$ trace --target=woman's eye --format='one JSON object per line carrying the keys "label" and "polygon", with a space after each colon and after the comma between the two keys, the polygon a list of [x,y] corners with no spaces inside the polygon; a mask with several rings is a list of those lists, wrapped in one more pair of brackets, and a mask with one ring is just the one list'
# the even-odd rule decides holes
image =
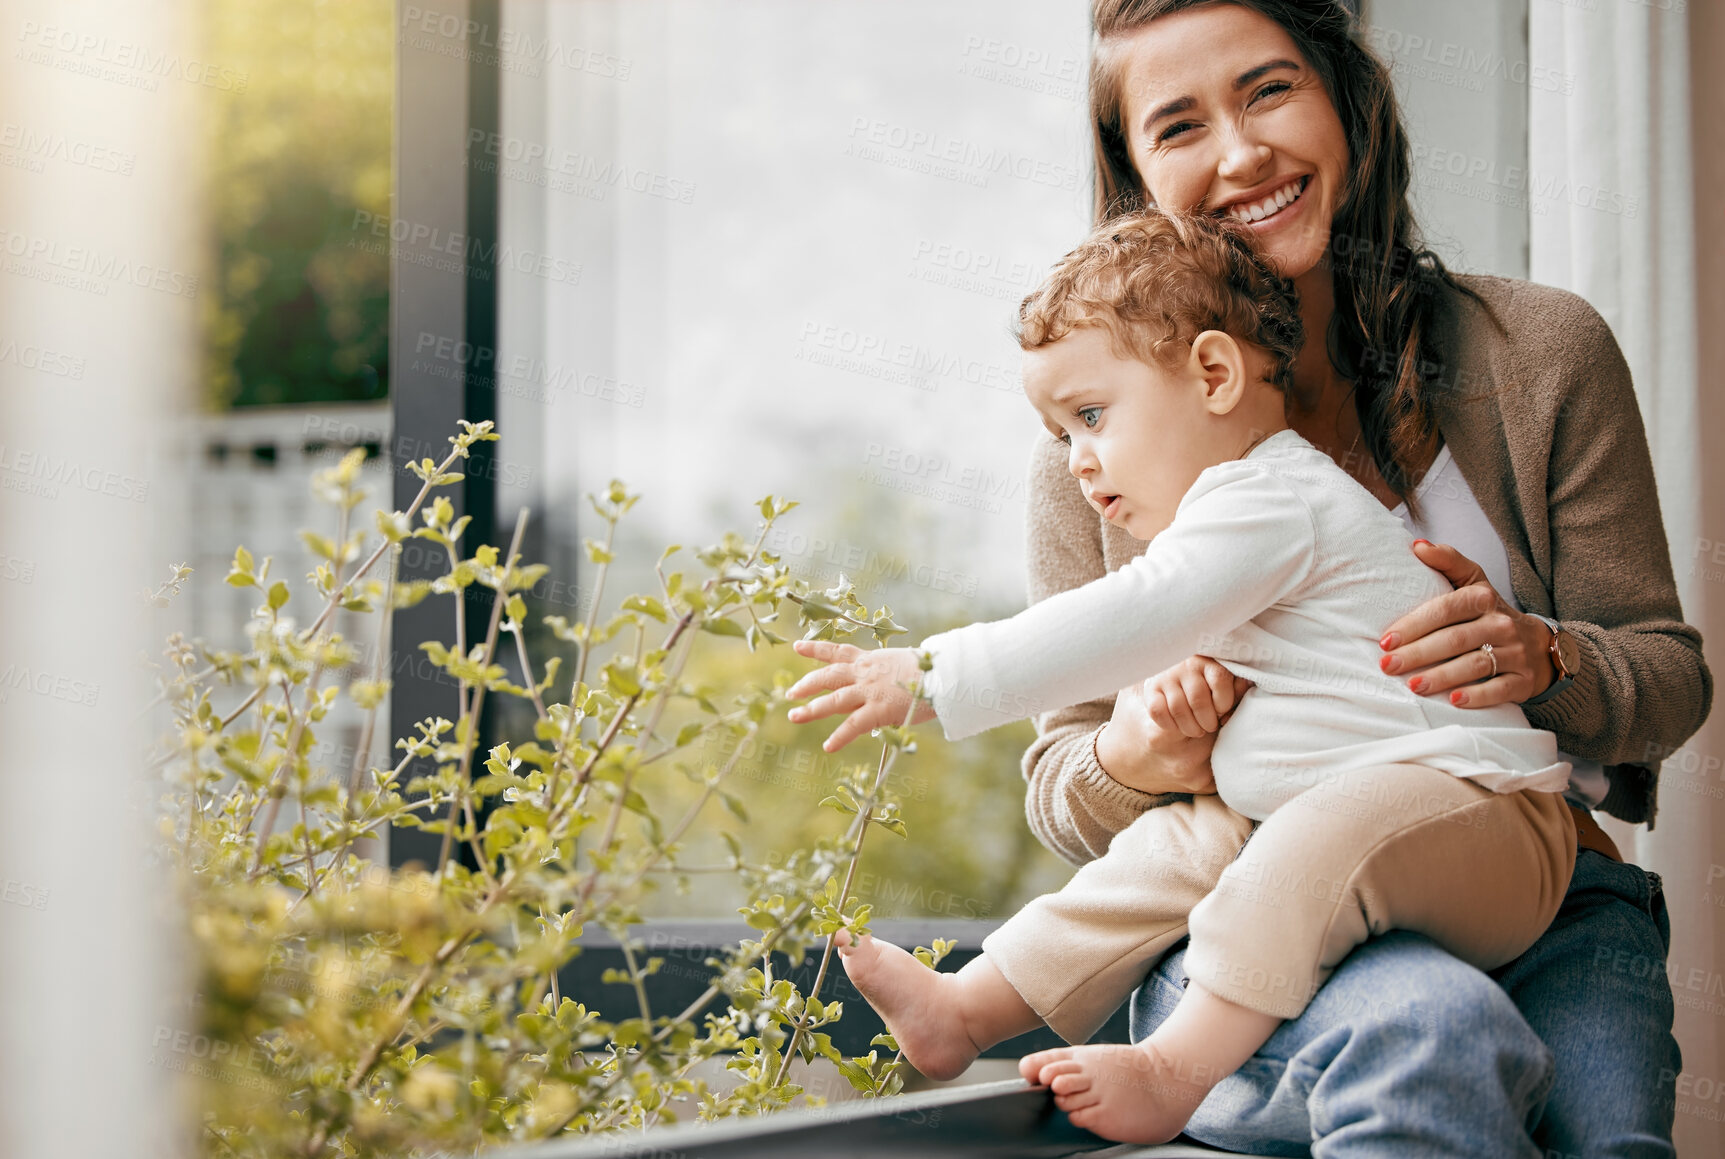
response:
{"label": "woman's eye", "polygon": [[1158,143],[1162,143],[1197,127],[1194,122],[1178,122],[1165,128],[1158,134],[1156,139]]}
{"label": "woman's eye", "polygon": [[1292,86],[1287,82],[1283,81],[1269,82],[1254,94],[1254,102],[1267,96],[1276,95],[1289,91]]}

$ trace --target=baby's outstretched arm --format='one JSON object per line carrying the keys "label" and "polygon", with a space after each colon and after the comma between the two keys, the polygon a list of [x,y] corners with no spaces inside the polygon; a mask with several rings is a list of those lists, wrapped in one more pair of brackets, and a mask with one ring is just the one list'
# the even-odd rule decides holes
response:
{"label": "baby's outstretched arm", "polygon": [[[851,741],[880,727],[904,725],[912,704],[912,685],[919,685],[923,676],[917,650],[903,648],[864,650],[853,645],[826,641],[796,641],[793,646],[798,655],[825,662],[827,666],[808,673],[787,691],[787,697],[797,699],[822,690],[827,694],[789,711],[788,718],[795,723],[804,723],[839,713],[850,713],[822,745],[825,752],[836,752]],[[918,702],[911,724],[934,719],[933,706],[925,700]]]}

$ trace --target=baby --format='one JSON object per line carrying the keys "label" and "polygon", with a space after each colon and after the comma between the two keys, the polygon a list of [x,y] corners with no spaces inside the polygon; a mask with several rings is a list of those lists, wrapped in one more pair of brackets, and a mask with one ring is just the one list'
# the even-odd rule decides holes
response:
{"label": "baby", "polygon": [[842,962],[917,1069],[935,1078],[956,1077],[987,1047],[1043,1024],[1082,1044],[1189,928],[1188,985],[1174,1014],[1136,1046],[1071,1046],[1026,1057],[1020,1072],[1051,1090],[1075,1123],[1119,1142],[1163,1142],[1177,1135],[1210,1088],[1253,1056],[1283,1019],[1295,1017],[1351,948],[1394,927],[1422,932],[1481,969],[1503,964],[1528,948],[1555,915],[1574,865],[1575,829],[1560,795],[1569,777],[1550,733],[1531,728],[1517,705],[1465,710],[1381,674],[1379,638],[1390,621],[1449,586],[1414,557],[1402,521],[1285,423],[1285,394],[1301,339],[1296,300],[1240,231],[1215,219],[1149,213],[1111,221],[1065,258],[1019,311],[1025,391],[1051,433],[1070,446],[1069,467],[1099,515],[1149,543],[1143,555],[1093,583],[1055,595],[1004,621],[973,624],[923,641],[933,667],[922,673],[917,651],[801,641],[798,654],[829,663],[798,681],[789,695],[827,694],[790,712],[796,722],[849,713],[825,744],[829,752],[912,711],[911,686],[923,682],[914,720],[938,717],[949,740],[1136,684],[1199,652],[1250,684],[1211,754],[1217,792],[1230,808],[1261,824],[1221,876],[1192,863],[1206,836],[1193,830],[1197,812],[1174,805],[1148,810],[1060,891],[1032,902],[985,940],[982,954],[951,975],[931,972],[898,946],[839,935]]}

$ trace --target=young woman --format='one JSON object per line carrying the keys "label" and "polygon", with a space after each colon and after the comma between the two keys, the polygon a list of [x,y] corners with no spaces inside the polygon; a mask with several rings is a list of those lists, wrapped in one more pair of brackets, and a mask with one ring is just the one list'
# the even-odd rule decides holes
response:
{"label": "young woman", "polygon": [[[1415,935],[1396,933],[1356,950],[1301,1017],[1284,1025],[1248,1065],[1214,1089],[1187,1131],[1214,1144],[1262,1154],[1316,1146],[1324,1155],[1669,1155],[1678,1056],[1663,960],[1669,937],[1657,879],[1622,860],[1588,813],[1595,807],[1634,823],[1652,820],[1657,755],[1694,734],[1711,703],[1697,632],[1682,622],[1644,434],[1624,361],[1604,321],[1574,295],[1509,279],[1449,276],[1419,241],[1408,204],[1409,149],[1386,71],[1357,41],[1344,8],[1330,0],[1096,0],[1092,78],[1099,219],[1145,204],[1241,217],[1300,295],[1307,343],[1296,369],[1289,423],[1433,542],[1415,549],[1457,588],[1391,625],[1383,640],[1386,673],[1425,671],[1414,691],[1474,707],[1520,702],[1533,725],[1552,730],[1577,769],[1569,792],[1581,846],[1569,895],[1550,929],[1528,953],[1487,977]],[[1025,764],[1030,822],[1044,843],[1078,864],[1095,857],[1142,811],[1212,791],[1207,755],[1236,693],[1226,669],[1197,656],[1137,690],[1042,716]],[[1098,519],[1067,471],[1065,448],[1050,439],[1038,445],[1030,476],[1032,598],[1084,584],[1129,560],[1142,546]],[[1146,1034],[1174,1007],[1184,974],[1175,954],[1136,996],[1135,1034]],[[1173,715],[1157,689],[1173,682],[1194,707]]]}

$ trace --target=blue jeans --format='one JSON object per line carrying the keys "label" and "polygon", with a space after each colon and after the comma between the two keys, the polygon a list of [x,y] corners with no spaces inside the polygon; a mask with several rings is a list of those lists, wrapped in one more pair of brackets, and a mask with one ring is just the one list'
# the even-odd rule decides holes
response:
{"label": "blue jeans", "polygon": [[[1196,1140],[1248,1154],[1336,1159],[1572,1159],[1669,1159],[1680,1052],[1672,1035],[1673,999],[1664,968],[1670,928],[1656,876],[1583,849],[1563,906],[1545,934],[1523,956],[1488,975],[1456,959],[1420,935],[1397,931],[1368,942],[1347,958],[1300,1018],[1285,1023],[1251,1061],[1212,1091],[1186,1130]],[[1183,945],[1133,994],[1133,1039],[1145,1037],[1172,1011],[1184,985]]]}

